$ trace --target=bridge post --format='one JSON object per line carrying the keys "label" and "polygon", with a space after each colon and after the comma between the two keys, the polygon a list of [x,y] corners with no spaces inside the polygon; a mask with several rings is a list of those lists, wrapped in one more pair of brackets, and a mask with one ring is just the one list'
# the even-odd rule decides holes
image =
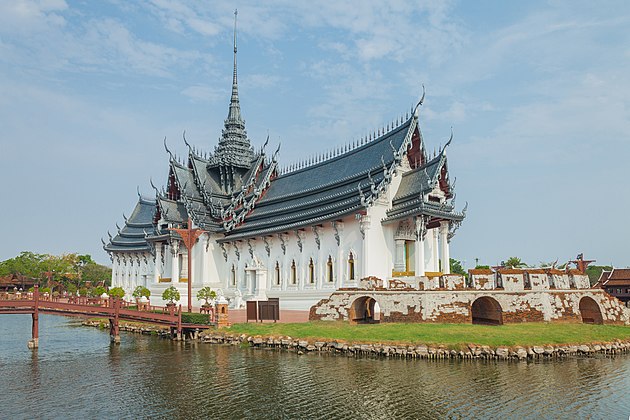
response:
{"label": "bridge post", "polygon": [[112,343],[116,344],[120,344],[119,325],[119,314],[120,302],[119,298],[115,298],[113,302],[114,312],[114,319],[110,318],[110,335]]}
{"label": "bridge post", "polygon": [[180,303],[178,312],[177,331],[177,341],[181,341],[182,339],[182,307]]}
{"label": "bridge post", "polygon": [[34,307],[32,315],[32,338],[27,344],[29,349],[38,349],[38,333],[39,327],[38,323],[39,295],[39,286],[34,284],[34,291],[33,295],[34,303]]}

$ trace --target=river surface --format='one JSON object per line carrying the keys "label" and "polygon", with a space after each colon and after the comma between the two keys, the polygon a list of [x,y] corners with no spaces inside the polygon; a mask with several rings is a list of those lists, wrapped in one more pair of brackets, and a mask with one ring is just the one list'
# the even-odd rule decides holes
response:
{"label": "river surface", "polygon": [[548,362],[439,361],[360,358],[322,354],[298,355],[294,353],[195,343],[177,343],[155,337],[121,333],[122,345],[110,345],[108,332],[80,326],[77,319],[48,315],[40,316],[40,348],[36,351],[27,350],[31,324],[30,315],[1,315],[0,320],[0,419],[65,418],[93,419],[108,418],[283,418],[308,419],[479,418],[586,418],[628,419],[630,414],[630,356],[579,358]]}

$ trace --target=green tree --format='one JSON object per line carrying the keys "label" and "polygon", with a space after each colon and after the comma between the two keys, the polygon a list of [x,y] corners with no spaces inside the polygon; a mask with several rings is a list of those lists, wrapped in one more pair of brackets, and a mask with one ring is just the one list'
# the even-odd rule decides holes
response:
{"label": "green tree", "polygon": [[0,276],[14,275],[19,278],[23,277],[33,279],[38,279],[42,277],[42,274],[45,269],[43,262],[47,256],[44,254],[38,254],[28,251],[23,251],[17,256],[13,258],[0,262]]}
{"label": "green tree", "polygon": [[96,286],[98,287],[93,288],[93,294],[96,296],[94,297],[99,297],[103,295],[106,291],[105,287],[101,286]]}
{"label": "green tree", "polygon": [[476,264],[475,269],[490,269],[489,265],[477,265]]}
{"label": "green tree", "polygon": [[205,305],[209,305],[209,300],[214,299],[215,299],[217,295],[216,292],[209,287],[206,286],[199,290],[197,294],[197,299],[200,300],[205,300]]}
{"label": "green tree", "polygon": [[77,286],[71,283],[66,286],[66,290],[69,294],[74,295],[75,295],[77,291]]}
{"label": "green tree", "polygon": [[81,268],[81,283],[84,284],[87,282],[91,282],[93,284],[103,284],[107,286],[111,284],[111,278],[112,272],[111,268],[93,262],[86,265]]}
{"label": "green tree", "polygon": [[143,286],[137,286],[134,291],[133,290],[132,296],[137,299],[140,299],[141,297],[150,298],[151,293],[149,289]]}
{"label": "green tree", "polygon": [[173,304],[175,300],[176,301],[180,301],[180,294],[178,290],[173,286],[168,287],[170,288],[165,289],[162,295],[162,299],[169,302],[169,304]]}
{"label": "green tree", "polygon": [[528,265],[521,261],[521,259],[517,257],[509,257],[505,264],[506,267],[515,268],[519,268],[524,267]]}
{"label": "green tree", "polygon": [[110,289],[109,290],[109,296],[112,297],[121,299],[125,296],[125,292],[123,288],[119,287],[115,287]]}
{"label": "green tree", "polygon": [[454,274],[467,275],[467,274],[460,261],[452,258],[450,258],[450,272]]}

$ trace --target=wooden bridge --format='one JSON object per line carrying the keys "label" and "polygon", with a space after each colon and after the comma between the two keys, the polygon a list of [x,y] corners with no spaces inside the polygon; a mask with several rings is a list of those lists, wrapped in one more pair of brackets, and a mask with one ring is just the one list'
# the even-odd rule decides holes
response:
{"label": "wooden bridge", "polygon": [[[177,309],[174,305],[166,307],[144,305],[141,310],[131,308],[129,304],[117,298],[101,299],[92,299],[75,297],[65,298],[50,298],[47,294],[42,296],[36,284],[32,293],[10,294],[0,294],[0,314],[32,314],[32,338],[28,344],[29,348],[37,348],[39,335],[39,313],[73,316],[108,318],[110,323],[110,335],[113,343],[120,344],[119,325],[120,320],[136,321],[169,326],[172,335],[181,338],[184,330],[208,328],[210,325],[183,323],[181,305]],[[210,321],[214,321],[213,314],[210,314]]]}

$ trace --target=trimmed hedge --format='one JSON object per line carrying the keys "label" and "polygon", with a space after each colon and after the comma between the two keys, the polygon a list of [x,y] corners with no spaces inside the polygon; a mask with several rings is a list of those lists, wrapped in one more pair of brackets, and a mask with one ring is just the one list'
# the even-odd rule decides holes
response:
{"label": "trimmed hedge", "polygon": [[183,312],[182,315],[182,322],[184,323],[199,324],[209,324],[210,320],[209,314],[195,313],[191,313]]}

